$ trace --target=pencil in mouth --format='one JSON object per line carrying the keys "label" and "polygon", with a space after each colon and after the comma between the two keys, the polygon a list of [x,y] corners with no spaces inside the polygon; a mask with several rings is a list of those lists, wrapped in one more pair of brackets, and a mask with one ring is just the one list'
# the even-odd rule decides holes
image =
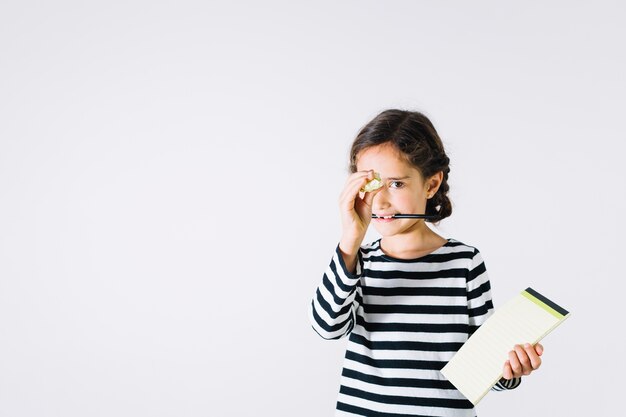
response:
{"label": "pencil in mouth", "polygon": [[372,218],[375,219],[397,219],[418,218],[416,219],[423,218],[428,219],[437,217],[437,215],[415,214],[397,214],[380,216],[375,214],[372,214]]}

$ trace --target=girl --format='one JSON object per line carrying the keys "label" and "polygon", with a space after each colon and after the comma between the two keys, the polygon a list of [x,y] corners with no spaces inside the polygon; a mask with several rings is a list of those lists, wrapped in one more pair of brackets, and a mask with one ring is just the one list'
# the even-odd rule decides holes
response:
{"label": "girl", "polygon": [[[470,336],[493,312],[490,287],[485,265],[478,250],[455,239],[445,239],[426,225],[425,221],[439,221],[451,215],[452,208],[448,195],[449,161],[440,138],[429,119],[421,113],[396,110],[388,110],[379,114],[360,131],[352,145],[350,156],[350,174],[340,197],[342,228],[341,239],[312,301],[310,317],[313,328],[325,339],[336,339],[349,335],[335,415],[390,416],[475,416],[473,405],[439,372]],[[543,346],[514,345],[503,367],[503,378],[492,388],[498,391],[516,388],[521,382],[521,375],[528,375],[540,366]],[[382,237],[374,242],[361,245],[371,220]],[[383,187],[367,192],[362,188],[379,174]],[[423,214],[430,218],[388,218],[398,214]]]}

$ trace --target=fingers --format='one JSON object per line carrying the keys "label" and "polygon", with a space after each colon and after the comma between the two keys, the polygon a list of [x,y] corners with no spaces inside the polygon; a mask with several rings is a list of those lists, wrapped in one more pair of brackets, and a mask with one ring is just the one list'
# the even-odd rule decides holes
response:
{"label": "fingers", "polygon": [[537,354],[537,355],[541,356],[542,355],[544,350],[543,346],[539,343],[538,342],[535,346],[535,350]]}
{"label": "fingers", "polygon": [[518,354],[517,349],[515,349],[509,352],[509,363],[511,367],[513,373],[513,377],[518,377],[522,376],[522,372],[523,370],[522,365],[519,360],[518,358]]}
{"label": "fingers", "polygon": [[340,196],[340,203],[342,208],[346,209],[350,209],[354,207],[354,202],[359,194],[360,189],[370,180],[373,179],[373,170],[368,171],[361,171],[354,173],[348,177],[346,183],[342,192]]}
{"label": "fingers", "polygon": [[361,196],[361,188],[369,181],[374,178],[374,170],[356,172],[350,175],[347,180],[339,199],[339,209],[341,214],[342,230],[343,228],[342,236],[349,240],[361,242],[371,221],[372,207],[372,200],[373,196],[366,196],[373,193],[365,193],[365,196]]}
{"label": "fingers", "polygon": [[531,370],[535,370],[539,368],[541,364],[541,359],[533,346],[528,343],[524,345],[524,349],[528,357],[530,362]]}
{"label": "fingers", "polygon": [[373,200],[375,196],[378,192],[382,190],[382,187],[381,187],[366,193],[365,194],[363,198],[364,203],[371,207],[373,203]]}
{"label": "fingers", "polygon": [[512,377],[518,378],[519,377],[528,375],[532,372],[540,367],[542,362],[539,352],[543,353],[543,346],[539,345],[539,343],[537,348],[527,343],[524,345],[515,345],[513,350],[509,352],[509,358],[505,367],[503,374],[507,371],[507,366],[509,366],[512,373]]}
{"label": "fingers", "polygon": [[[369,170],[367,171],[361,171],[354,173],[349,176],[343,191],[340,197],[340,206],[343,210],[350,211],[355,208],[356,205],[357,197],[360,196],[361,190],[370,180],[374,179],[374,170]],[[365,193],[359,200],[371,208],[374,197],[380,189]]]}
{"label": "fingers", "polygon": [[529,375],[532,370],[531,362],[527,352],[522,345],[515,345],[515,351],[517,355],[519,361],[522,367],[522,375]]}
{"label": "fingers", "polygon": [[507,360],[505,363],[503,370],[503,377],[508,380],[512,379],[513,377],[513,372],[509,361]]}

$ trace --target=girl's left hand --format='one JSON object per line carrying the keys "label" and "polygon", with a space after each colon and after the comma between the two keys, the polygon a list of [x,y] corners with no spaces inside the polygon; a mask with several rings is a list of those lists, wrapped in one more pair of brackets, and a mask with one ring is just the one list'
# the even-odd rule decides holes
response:
{"label": "girl's left hand", "polygon": [[509,359],[505,362],[503,370],[503,378],[509,380],[513,378],[518,378],[522,376],[530,375],[531,372],[538,369],[542,362],[540,357],[543,353],[544,350],[542,345],[538,343],[534,346],[527,343],[524,345],[515,345],[514,349],[509,352]]}

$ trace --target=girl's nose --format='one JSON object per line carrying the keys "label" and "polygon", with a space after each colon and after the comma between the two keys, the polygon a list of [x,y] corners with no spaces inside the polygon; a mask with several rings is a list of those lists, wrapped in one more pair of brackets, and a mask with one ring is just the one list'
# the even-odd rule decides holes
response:
{"label": "girl's nose", "polygon": [[373,207],[380,209],[381,209],[385,208],[389,206],[388,197],[388,191],[386,185],[383,185],[379,191],[374,195],[373,200]]}

